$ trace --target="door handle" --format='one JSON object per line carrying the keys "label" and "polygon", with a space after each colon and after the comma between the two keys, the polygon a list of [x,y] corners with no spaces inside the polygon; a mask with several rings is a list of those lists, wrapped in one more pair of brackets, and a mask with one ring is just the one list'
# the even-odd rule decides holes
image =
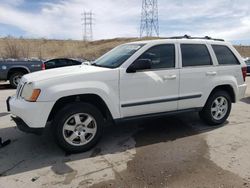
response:
{"label": "door handle", "polygon": [[209,76],[213,76],[217,75],[217,72],[213,71],[206,72],[206,75]]}
{"label": "door handle", "polygon": [[175,75],[166,75],[168,76],[163,76],[163,80],[172,80],[176,79],[177,76]]}

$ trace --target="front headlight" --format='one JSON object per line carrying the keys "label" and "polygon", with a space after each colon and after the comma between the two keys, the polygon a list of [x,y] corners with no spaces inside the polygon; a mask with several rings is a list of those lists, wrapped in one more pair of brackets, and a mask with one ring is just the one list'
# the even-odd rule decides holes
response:
{"label": "front headlight", "polygon": [[23,89],[22,92],[21,97],[25,99],[27,101],[31,102],[35,102],[39,96],[41,91],[40,89],[34,89],[33,85],[32,83],[28,83],[26,84],[25,84]]}

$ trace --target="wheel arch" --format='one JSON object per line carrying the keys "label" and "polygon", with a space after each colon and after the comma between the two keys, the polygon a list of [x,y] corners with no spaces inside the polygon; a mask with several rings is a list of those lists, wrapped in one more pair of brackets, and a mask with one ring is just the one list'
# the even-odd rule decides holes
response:
{"label": "wheel arch", "polygon": [[11,67],[8,72],[7,75],[7,80],[9,80],[11,75],[14,73],[18,72],[22,72],[22,73],[26,74],[30,72],[26,67],[21,67],[23,66],[19,67]]}
{"label": "wheel arch", "polygon": [[93,105],[100,110],[105,120],[109,121],[113,121],[113,117],[106,103],[105,102],[99,95],[95,94],[81,94],[77,95],[73,95],[59,98],[54,105],[48,117],[47,123],[48,121],[52,121],[55,116],[57,111],[64,107],[64,106],[73,102],[85,102]]}
{"label": "wheel arch", "polygon": [[213,89],[210,94],[209,97],[215,92],[219,90],[222,90],[227,92],[230,96],[233,103],[237,102],[236,101],[236,95],[233,87],[229,84],[225,84],[217,86],[214,88]]}

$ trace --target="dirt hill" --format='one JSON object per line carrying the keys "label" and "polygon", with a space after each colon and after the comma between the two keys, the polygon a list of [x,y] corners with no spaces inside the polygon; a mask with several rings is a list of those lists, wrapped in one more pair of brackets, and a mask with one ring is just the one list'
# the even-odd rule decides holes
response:
{"label": "dirt hill", "polygon": [[[89,60],[94,59],[100,56],[114,47],[120,44],[132,41],[142,40],[138,38],[118,38],[106,40],[101,40],[90,42],[79,41],[73,40],[58,40],[36,39],[24,39],[6,38],[2,38],[0,41],[0,58],[28,58],[35,57],[45,59],[59,57],[66,57],[87,59]],[[236,46],[237,49],[241,54],[243,57],[250,56],[250,46]]]}

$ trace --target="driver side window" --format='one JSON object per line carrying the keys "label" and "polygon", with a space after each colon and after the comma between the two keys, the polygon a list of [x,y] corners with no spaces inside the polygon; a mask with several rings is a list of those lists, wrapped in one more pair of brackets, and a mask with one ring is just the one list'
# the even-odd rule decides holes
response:
{"label": "driver side window", "polygon": [[175,45],[173,44],[161,44],[163,45],[158,45],[153,47],[149,49],[141,55],[138,59],[139,60],[149,60],[151,65],[151,69],[155,69],[170,68],[174,68],[175,66]]}

